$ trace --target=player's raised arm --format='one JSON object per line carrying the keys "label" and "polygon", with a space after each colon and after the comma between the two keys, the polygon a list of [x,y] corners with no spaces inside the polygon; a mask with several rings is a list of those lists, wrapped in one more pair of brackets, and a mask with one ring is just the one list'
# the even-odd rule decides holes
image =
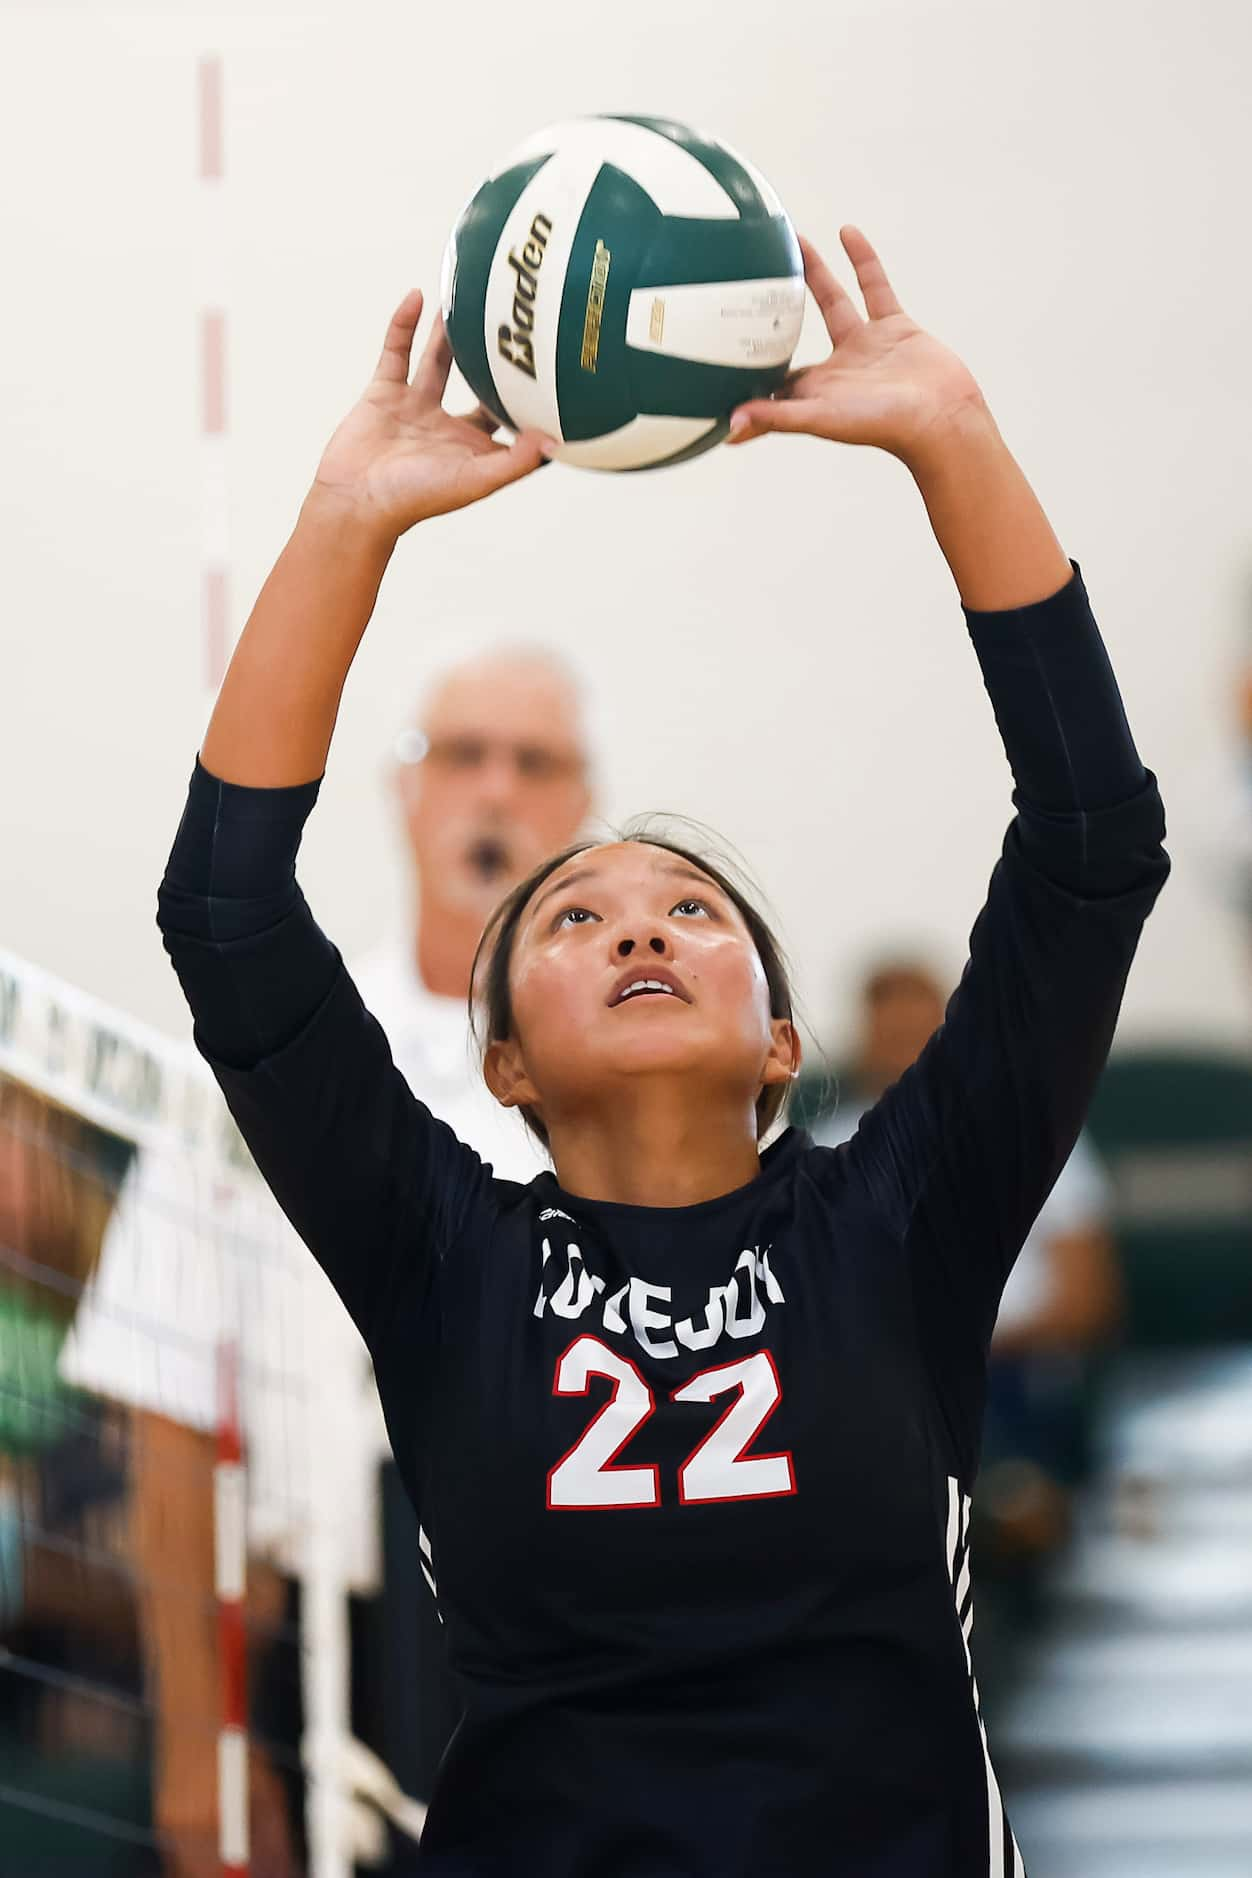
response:
{"label": "player's raised arm", "polygon": [[398,1284],[424,1286],[481,1176],[481,1165],[413,1096],[391,1060],[384,1033],[365,1010],[335,948],[314,919],[295,880],[296,855],[319,785],[344,682],[396,541],[413,524],[470,504],[534,470],[545,458],[533,433],[506,447],[491,441],[497,421],[481,408],[461,419],[442,410],[452,354],[440,319],[410,380],[409,360],[423,300],[413,292],[393,316],[375,375],[328,445],[294,531],[253,609],[219,696],[160,890],[158,923],[194,1017],[196,1037],[271,1188],[332,1279],[369,1342],[387,1320]]}
{"label": "player's raised arm", "polygon": [[[920,1058],[867,1117],[848,1154],[907,1248],[919,1300],[919,1323],[966,1473],[972,1478],[986,1350],[1003,1286],[1024,1237],[1073,1145],[1108,1051],[1139,933],[1168,872],[1160,797],[1137,752],[1081,576],[1069,562],[965,366],[903,313],[874,249],[851,227],[842,234],[865,301],[864,317],[810,246],[805,247],[807,280],[822,308],[834,349],[827,361],[793,374],[775,400],[744,407],[743,438],[786,429],[884,448],[913,474],[961,596],[969,632],[1014,776],[1016,813],[971,940],[969,963],[942,1025]],[[918,840],[942,839],[943,779],[918,778]]]}
{"label": "player's raised arm", "polygon": [[415,371],[409,365],[424,298],[418,289],[404,298],[390,322],[379,361],[364,394],[331,437],[290,539],[261,591],[232,659],[202,748],[203,766],[223,781],[270,788],[310,782],[323,771],[345,678],[373,610],[386,567],[398,538],[417,523],[465,507],[531,473],[544,462],[539,434],[523,433],[511,444],[493,442],[498,420],[482,406],[458,418],[442,408],[453,357],[442,319],[437,318]]}

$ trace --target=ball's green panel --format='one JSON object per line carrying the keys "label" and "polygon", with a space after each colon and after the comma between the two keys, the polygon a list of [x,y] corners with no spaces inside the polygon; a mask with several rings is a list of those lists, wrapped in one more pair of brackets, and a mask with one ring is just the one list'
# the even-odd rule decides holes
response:
{"label": "ball's green panel", "polygon": [[623,474],[641,474],[659,468],[676,466],[704,454],[724,440],[729,431],[729,416],[719,422],[704,436],[670,456],[649,464],[639,465],[633,469],[617,472]]}
{"label": "ball's green panel", "polygon": [[656,234],[648,248],[635,283],[640,288],[668,285],[778,278],[803,274],[803,259],[793,230],[786,217],[777,216],[753,223],[667,216],[659,218]]}
{"label": "ball's green panel", "polygon": [[757,369],[703,363],[632,348],[628,350],[628,368],[633,395],[632,401],[635,413],[714,418],[726,417],[742,402],[769,395],[787,376],[788,365]]}
{"label": "ball's green panel", "polygon": [[507,169],[486,183],[468,204],[455,230],[457,257],[453,301],[447,330],[457,364],[476,397],[510,428],[517,428],[501,401],[490,370],[485,329],[485,302],[491,264],[507,219],[530,180],[549,159],[546,154]]}
{"label": "ball's green panel", "polygon": [[[650,197],[629,175],[606,163],[600,169],[585,202],[572,245],[559,314],[556,354],[556,391],[563,438],[573,443],[619,429],[636,415],[625,335],[629,300],[643,257],[649,251],[663,220]],[[599,328],[594,345],[594,365],[583,343],[588,337],[588,307],[599,243],[608,251]]]}
{"label": "ball's green panel", "polygon": [[723,147],[699,137],[688,127],[676,121],[662,118],[624,114],[607,114],[616,121],[627,122],[653,131],[685,149],[713,174],[737,205],[743,220],[768,219],[771,212],[754,181],[742,164]]}

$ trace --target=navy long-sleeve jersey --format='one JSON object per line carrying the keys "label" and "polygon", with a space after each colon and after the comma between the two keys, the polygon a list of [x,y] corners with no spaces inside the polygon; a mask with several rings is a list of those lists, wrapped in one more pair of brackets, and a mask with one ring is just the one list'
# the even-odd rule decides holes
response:
{"label": "navy long-sleeve jersey", "polygon": [[[1141,926],[1167,874],[1160,796],[1136,753],[1078,570],[1067,588],[1036,607],[966,617],[1016,779],[1015,811],[945,1024],[845,1147],[826,1151],[792,1129],[767,1150],[751,1184],[706,1203],[672,1210],[595,1202],[564,1192],[550,1173],[525,1186],[503,1182],[414,1098],[295,882],[295,851],[318,784],[271,791],[226,785],[197,767],[161,894],[161,929],[195,1016],[196,1036],[275,1195],[336,1286],[371,1348],[395,1456],[422,1512],[424,1565],[436,1589],[465,1713],[440,1769],[422,1848],[431,1874],[568,1878],[972,1878],[1022,1872],[991,1765],[971,1674],[968,1524],[990,1332],[1011,1262],[1073,1143],[1106,1054]],[[941,788],[918,787],[918,841],[943,840]]]}

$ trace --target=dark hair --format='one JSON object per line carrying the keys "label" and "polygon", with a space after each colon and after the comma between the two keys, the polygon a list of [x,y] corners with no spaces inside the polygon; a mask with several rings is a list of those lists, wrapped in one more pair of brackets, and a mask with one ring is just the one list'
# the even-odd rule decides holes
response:
{"label": "dark hair", "polygon": [[[771,1017],[794,1021],[790,971],[782,947],[747,886],[736,881],[734,864],[722,856],[713,862],[706,853],[651,830],[648,818],[628,825],[619,837],[573,843],[540,864],[507,895],[492,915],[476,950],[471,977],[470,1022],[482,1058],[491,1044],[513,1035],[513,1015],[509,977],[514,940],[523,915],[535,893],[551,875],[576,855],[621,842],[652,846],[670,852],[705,874],[739,910],[756,948],[767,980]],[[785,1106],[789,1086],[784,1082],[762,1088],[756,1106],[758,1141],[766,1134]],[[525,1124],[546,1148],[550,1139],[541,1117],[526,1107],[520,1110]]]}

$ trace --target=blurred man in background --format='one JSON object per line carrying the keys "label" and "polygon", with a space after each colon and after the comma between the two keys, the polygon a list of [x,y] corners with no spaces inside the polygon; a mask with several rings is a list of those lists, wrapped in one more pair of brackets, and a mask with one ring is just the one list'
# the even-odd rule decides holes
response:
{"label": "blurred man in background", "polygon": [[578,691],[569,673],[547,654],[505,650],[457,667],[433,687],[414,725],[397,740],[391,780],[411,863],[408,907],[402,924],[377,950],[354,962],[353,972],[364,1001],[385,1028],[397,1064],[418,1096],[506,1178],[529,1179],[546,1164],[513,1114],[498,1107],[473,1062],[465,1017],[472,962],[486,920],[507,891],[539,861],[574,840],[590,808],[589,768]]}
{"label": "blurred man in background", "polygon": [[[479,1070],[466,1021],[473,958],[486,920],[507,891],[540,861],[575,839],[591,808],[590,768],[579,693],[568,671],[546,654],[505,650],[455,668],[430,692],[414,726],[397,741],[392,781],[412,865],[408,915],[398,931],[353,968],[362,997],[388,1036],[395,1061],[416,1095],[504,1178],[528,1181],[547,1164],[535,1140],[490,1096]],[[418,1574],[420,1530],[386,1443],[378,1409],[385,1561],[383,1593],[374,1610],[362,1674],[374,1745],[408,1794],[424,1799],[459,1713],[444,1664],[442,1636],[434,1599]]]}
{"label": "blurred man in background", "polygon": [[1208,890],[1226,913],[1233,912],[1239,921],[1249,963],[1252,963],[1252,644],[1228,673],[1228,689],[1222,701],[1222,724],[1214,735],[1196,745],[1188,763],[1191,799],[1176,816],[1187,846],[1200,861]]}
{"label": "blurred man in background", "polygon": [[[507,650],[482,657],[445,673],[396,745],[390,776],[412,867],[406,917],[381,947],[353,965],[354,976],[414,1093],[504,1177],[527,1181],[545,1164],[518,1120],[491,1099],[475,1061],[466,1011],[473,958],[485,921],[500,899],[537,861],[574,839],[590,808],[589,766],[578,687],[562,665],[541,652]],[[214,1246],[149,1245],[143,1270],[131,1241],[120,1237],[83,1309],[63,1368],[76,1384],[133,1405],[143,1426],[134,1478],[137,1559],[144,1582],[147,1642],[160,1693],[155,1816],[168,1841],[167,1878],[216,1873],[216,1789],[211,1733],[216,1707],[211,1479],[214,1415],[211,1384],[183,1387],[174,1402],[138,1385],[132,1336],[120,1337],[117,1317],[140,1302],[165,1388],[171,1351],[203,1324],[203,1266]],[[424,1800],[457,1715],[434,1601],[418,1574],[417,1523],[390,1457],[368,1359],[345,1310],[330,1296],[317,1304],[323,1342],[336,1374],[351,1466],[343,1528],[367,1534],[344,1574],[356,1597],[353,1612],[353,1726],[411,1796]],[[273,1508],[248,1536],[259,1559],[248,1568],[254,1656],[266,1655],[255,1684],[254,1730],[294,1750],[301,1732],[301,1690],[296,1650],[255,1647],[296,1622],[299,1532],[275,1533]],[[299,1864],[299,1780],[287,1779],[288,1801],[266,1754],[254,1748],[251,1770],[254,1875],[286,1878]],[[290,1444],[279,1417],[262,1412],[252,1427],[244,1426],[252,1467],[267,1471],[267,1452]],[[382,1584],[378,1583],[379,1496],[381,1488]],[[152,1270],[163,1255],[168,1267],[157,1286]],[[301,1257],[308,1284],[325,1283]],[[390,1870],[410,1869],[402,1850]]]}

